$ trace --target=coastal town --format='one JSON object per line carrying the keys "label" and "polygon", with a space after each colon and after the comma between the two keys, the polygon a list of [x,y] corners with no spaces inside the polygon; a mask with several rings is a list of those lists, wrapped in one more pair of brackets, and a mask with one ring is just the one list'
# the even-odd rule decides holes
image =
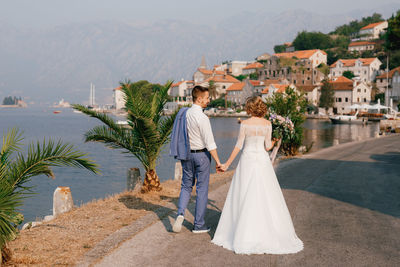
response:
{"label": "coastal town", "polygon": [[[249,96],[258,95],[265,99],[276,93],[284,93],[286,88],[289,87],[303,94],[307,99],[311,110],[317,114],[325,114],[325,109],[320,106],[321,89],[324,80],[327,80],[333,91],[333,105],[327,109],[328,114],[347,114],[354,113],[354,105],[364,106],[363,110],[373,109],[372,103],[385,103],[388,113],[397,112],[400,99],[400,65],[390,70],[381,68],[384,63],[378,57],[382,58],[382,37],[385,33],[388,26],[388,21],[382,21],[369,24],[361,28],[356,37],[351,39],[347,47],[348,53],[345,58],[339,58],[329,65],[327,53],[322,49],[296,50],[292,43],[287,43],[277,46],[282,52],[272,54],[266,53],[257,56],[254,61],[243,61],[233,60],[208,68],[204,55],[199,66],[194,72],[191,80],[182,79],[172,85],[169,91],[172,100],[166,107],[171,109],[192,103],[191,90],[196,84],[212,88],[212,99],[223,99],[224,104],[221,108],[241,109]],[[124,100],[122,92],[119,87],[113,90],[114,107],[118,110],[124,108]],[[348,59],[349,55],[358,57]],[[363,55],[371,55],[368,57],[360,57]],[[388,60],[387,56],[383,57]]]}

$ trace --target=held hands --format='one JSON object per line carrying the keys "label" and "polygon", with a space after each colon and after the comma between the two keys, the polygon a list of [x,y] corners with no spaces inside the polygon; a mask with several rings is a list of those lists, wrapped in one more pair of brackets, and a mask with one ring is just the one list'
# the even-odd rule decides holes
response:
{"label": "held hands", "polygon": [[223,164],[221,164],[217,165],[217,172],[224,172],[228,169],[229,165],[225,163]]}

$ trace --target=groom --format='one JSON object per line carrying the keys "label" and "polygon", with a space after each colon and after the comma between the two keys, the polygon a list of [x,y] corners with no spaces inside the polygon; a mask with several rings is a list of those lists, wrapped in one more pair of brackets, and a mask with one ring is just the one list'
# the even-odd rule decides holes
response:
{"label": "groom", "polygon": [[[193,103],[192,107],[182,112],[177,117],[181,121],[176,123],[184,128],[182,132],[187,131],[186,147],[181,141],[176,143],[186,148],[178,147],[174,150],[185,151],[187,146],[187,156],[184,151],[185,157],[181,161],[183,173],[182,179],[181,190],[178,205],[178,215],[173,226],[173,231],[177,233],[181,231],[182,224],[184,220],[185,210],[189,202],[193,186],[196,184],[196,203],[193,233],[205,233],[211,230],[205,223],[204,217],[208,201],[208,190],[210,173],[211,155],[216,162],[217,169],[220,169],[220,162],[209,119],[203,112],[203,109],[206,108],[210,101],[208,88],[200,86],[195,86],[192,91]],[[174,124],[173,136],[177,131]]]}

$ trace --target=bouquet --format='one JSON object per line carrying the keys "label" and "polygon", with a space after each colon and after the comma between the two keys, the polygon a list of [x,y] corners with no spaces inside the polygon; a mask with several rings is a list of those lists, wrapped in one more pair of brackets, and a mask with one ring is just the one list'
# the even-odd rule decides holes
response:
{"label": "bouquet", "polygon": [[292,137],[295,133],[294,129],[294,125],[290,118],[288,117],[285,118],[279,115],[275,114],[270,114],[269,119],[271,121],[272,127],[272,138],[274,139],[278,139],[278,141],[273,149],[271,154],[270,155],[271,162],[274,163],[279,149],[281,145],[283,139],[289,139],[291,135]]}
{"label": "bouquet", "polygon": [[286,139],[290,136],[294,134],[294,125],[290,118],[288,117],[285,118],[279,115],[275,114],[270,114],[269,118],[272,124],[272,137],[276,139]]}

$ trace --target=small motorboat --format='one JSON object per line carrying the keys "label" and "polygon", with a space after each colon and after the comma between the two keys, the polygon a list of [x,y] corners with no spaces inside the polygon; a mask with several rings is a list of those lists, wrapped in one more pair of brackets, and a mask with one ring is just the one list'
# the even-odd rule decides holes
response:
{"label": "small motorboat", "polygon": [[58,114],[62,112],[60,110],[56,110],[52,112],[55,114]]}
{"label": "small motorboat", "polygon": [[366,124],[368,120],[367,118],[357,118],[358,112],[358,111],[353,115],[343,115],[329,116],[329,118],[333,124]]}

